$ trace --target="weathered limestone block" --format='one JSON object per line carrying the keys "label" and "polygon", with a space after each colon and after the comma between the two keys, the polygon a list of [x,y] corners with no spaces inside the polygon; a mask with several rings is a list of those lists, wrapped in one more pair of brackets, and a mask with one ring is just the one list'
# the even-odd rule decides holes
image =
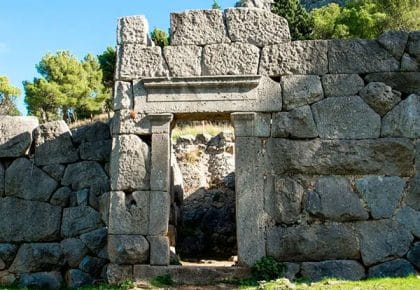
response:
{"label": "weathered limestone block", "polygon": [[78,288],[89,285],[93,284],[94,280],[89,274],[85,273],[78,269],[70,269],[70,270],[66,272],[65,277],[66,284],[68,288]]}
{"label": "weathered limestone block", "polygon": [[155,236],[162,235],[166,235],[168,231],[169,218],[170,212],[170,195],[168,192],[156,191],[151,191],[150,194],[150,207],[149,230],[149,235]]}
{"label": "weathered limestone block", "polygon": [[415,210],[410,207],[406,206],[397,211],[396,215],[395,216],[395,220],[403,226],[412,233],[415,237],[420,238],[420,211]]}
{"label": "weathered limestone block", "polygon": [[351,260],[330,260],[332,261],[314,262],[310,262],[302,263],[301,268],[301,273],[302,277],[306,278],[312,281],[319,281],[325,278],[333,278],[345,280],[360,280],[365,278],[365,269],[359,262]]}
{"label": "weathered limestone block", "polygon": [[88,254],[89,250],[81,240],[77,238],[72,238],[68,239],[65,239],[60,242],[64,258],[66,263],[72,268],[77,268],[82,260],[84,256]]}
{"label": "weathered limestone block", "polygon": [[170,157],[171,151],[170,147],[171,145],[170,136],[169,132],[164,134],[152,134],[152,143],[151,166],[150,183],[150,187],[152,191],[169,191],[170,182],[169,179]]}
{"label": "weathered limestone block", "polygon": [[409,55],[410,54],[405,53],[404,54],[401,59],[401,71],[406,72],[415,72],[420,70],[420,60],[419,62],[414,58]]}
{"label": "weathered limestone block", "polygon": [[97,162],[91,161],[83,161],[77,163],[71,164],[67,166],[64,176],[62,180],[62,185],[69,186],[74,190],[81,190],[86,188],[90,188],[90,194],[98,195],[108,191],[109,189],[109,179],[101,165]]}
{"label": "weathered limestone block", "polygon": [[22,242],[51,241],[56,240],[59,236],[61,217],[61,208],[47,203],[32,201],[27,201],[10,197],[0,198],[0,241],[17,242]]}
{"label": "weathered limestone block", "polygon": [[196,76],[201,76],[201,63],[202,49],[200,46],[188,45],[183,46],[165,46],[163,49],[163,54],[168,65],[171,76],[177,77]]}
{"label": "weathered limestone block", "polygon": [[116,80],[131,80],[146,77],[150,77],[167,76],[168,74],[166,63],[162,55],[162,50],[160,46],[150,47],[146,47],[136,44],[126,44],[117,46],[117,59]]}
{"label": "weathered limestone block", "polygon": [[385,116],[382,122],[382,130],[381,135],[387,137],[401,137],[416,138],[420,138],[420,95],[416,95],[412,94],[406,99],[401,102],[391,111]]}
{"label": "weathered limestone block", "polygon": [[140,137],[133,135],[121,135],[114,138],[113,144],[113,148],[111,156],[110,173],[111,171],[111,189],[117,191],[122,191],[127,190],[131,191],[136,190],[148,190],[150,187],[150,150],[147,144],[140,139]]}
{"label": "weathered limestone block", "polygon": [[51,165],[43,166],[42,169],[46,173],[57,181],[60,182],[64,174],[65,168],[67,168],[63,165],[59,164],[55,164]]}
{"label": "weathered limestone block", "polygon": [[[413,177],[409,180],[406,198],[406,200],[405,201],[407,205],[418,211],[420,211],[420,174],[418,173]],[[420,149],[420,143],[419,142],[416,149]],[[416,150],[418,155],[420,152]],[[418,168],[416,172],[420,172]]]}
{"label": "weathered limestone block", "polygon": [[265,199],[265,204],[264,206],[266,211],[270,216],[274,218],[277,223],[288,224],[292,224],[296,222],[300,219],[300,215],[302,210],[302,199],[305,191],[301,184],[295,180],[289,177],[275,177],[274,184],[274,190],[270,190],[267,195]]}
{"label": "weathered limestone block", "polygon": [[400,64],[387,50],[379,45],[376,41],[360,39],[353,39],[349,40],[333,40],[329,41],[328,57],[329,61],[329,73],[363,73],[386,72],[399,70]]}
{"label": "weathered limestone block", "polygon": [[127,109],[126,110],[132,109],[134,105],[133,104],[134,100],[133,99],[133,92],[132,83],[128,82],[116,81],[114,86],[114,90],[113,107],[114,111]]}
{"label": "weathered limestone block", "polygon": [[395,105],[401,101],[401,93],[392,89],[391,87],[383,83],[377,82],[370,82],[367,86],[360,90],[359,94],[366,103],[380,115],[383,116],[391,110]]}
{"label": "weathered limestone block", "polygon": [[289,228],[275,227],[267,231],[267,255],[272,256],[281,261],[318,261],[334,259],[359,259],[359,242],[354,230],[351,226],[343,224],[334,224],[318,225],[314,224],[310,226],[304,225]]}
{"label": "weathered limestone block", "polygon": [[95,210],[88,206],[80,206],[78,207],[65,208],[63,212],[63,218],[61,232],[63,237],[74,237],[84,233],[86,233],[96,229],[102,226],[101,218],[99,213]]}
{"label": "weathered limestone block", "polygon": [[106,244],[108,231],[107,228],[99,228],[101,229],[94,230],[88,233],[82,234],[80,238],[90,251],[96,254],[100,254],[98,253],[104,248]]}
{"label": "weathered limestone block", "polygon": [[137,191],[130,194],[122,192],[116,192],[112,191],[110,197],[109,222],[109,234],[124,234],[131,235],[135,234],[140,235],[148,235],[149,223],[150,192],[141,191]]}
{"label": "weathered limestone block", "polygon": [[28,287],[26,288],[47,289],[60,289],[63,284],[63,279],[61,273],[56,271],[57,272],[46,272],[30,273],[26,273],[21,275],[18,282],[18,286],[23,288]]}
{"label": "weathered limestone block", "polygon": [[9,270],[10,272],[15,273],[39,272],[44,271],[50,271],[59,270],[62,265],[64,264],[63,255],[60,244],[58,243],[40,243],[38,244],[23,244],[20,248]]}
{"label": "weathered limestone block", "polygon": [[322,76],[322,83],[325,97],[336,97],[353,96],[358,94],[359,90],[363,89],[364,85],[364,81],[359,75],[355,74],[328,74]]}
{"label": "weathered limestone block", "polygon": [[270,137],[271,128],[271,114],[263,113],[247,113],[232,113],[231,117],[234,127],[234,132],[236,137]]}
{"label": "weathered limestone block", "polygon": [[405,181],[399,177],[395,176],[369,176],[357,180],[355,184],[358,191],[366,202],[371,214],[374,219],[380,219],[391,218],[401,199],[405,185]]}
{"label": "weathered limestone block", "polygon": [[405,139],[354,140],[320,140],[304,141],[281,139],[268,140],[271,155],[270,158],[276,174],[293,173],[328,175],[328,174],[343,175],[353,174],[358,175],[370,174],[400,176],[411,176],[413,173],[413,162],[414,158],[413,145],[409,140]]}
{"label": "weathered limestone block", "polygon": [[147,239],[149,241],[150,245],[150,265],[156,265],[165,266],[169,265],[170,259],[170,254],[169,241],[168,237],[164,236],[148,236]]}
{"label": "weathered limestone block", "polygon": [[0,244],[0,260],[3,261],[4,265],[4,266],[8,268],[10,266],[14,259],[18,250],[18,246],[17,245],[4,243],[5,244]]}
{"label": "weathered limestone block", "polygon": [[122,110],[120,111],[116,111],[113,118],[112,122],[111,129],[113,135],[126,134],[130,134],[143,135],[151,133],[151,127],[150,118],[148,118],[142,114],[132,114],[132,111],[128,110]]}
{"label": "weathered limestone block", "polygon": [[5,189],[5,170],[2,164],[0,162],[0,197],[4,195]]}
{"label": "weathered limestone block", "polygon": [[230,42],[226,35],[226,31],[223,16],[223,12],[217,9],[212,9],[210,10],[191,10],[180,13],[171,13],[171,45],[203,45],[219,43]]}
{"label": "weathered limestone block", "polygon": [[8,196],[13,196],[28,200],[43,201],[49,201],[52,194],[57,187],[57,182],[33,164],[32,162],[25,158],[19,158],[12,163],[7,169],[5,177],[5,194]]}
{"label": "weathered limestone block", "polygon": [[380,137],[381,123],[381,117],[374,111],[358,96],[351,96],[349,97],[345,97],[327,98],[317,103],[312,106],[315,121],[320,137],[324,139],[372,139]]}
{"label": "weathered limestone block", "polygon": [[236,7],[257,8],[261,10],[271,11],[271,5],[275,2],[272,0],[242,0],[237,2],[236,1],[235,7]]}
{"label": "weathered limestone block", "polygon": [[420,242],[415,242],[411,250],[409,251],[407,255],[407,259],[414,265],[415,265],[417,269],[420,269]]}
{"label": "weathered limestone block", "polygon": [[305,74],[322,75],[328,73],[328,60],[327,56],[328,46],[328,41],[318,40],[307,41],[297,41],[264,47],[262,50],[259,71],[261,75],[277,76],[293,74]]}
{"label": "weathered limestone block", "polygon": [[112,147],[112,141],[110,138],[109,140],[105,140],[93,142],[88,142],[82,143],[80,147],[79,147],[81,159],[83,160],[96,161],[109,161]]}
{"label": "weathered limestone block", "polygon": [[366,266],[369,266],[376,263],[385,261],[403,256],[408,250],[413,239],[413,237],[408,230],[407,230],[398,223],[388,220],[382,220],[380,221],[371,221],[363,222],[358,225],[358,229],[360,237],[360,242],[361,254],[363,262]]}
{"label": "weathered limestone block", "polygon": [[263,47],[269,45],[278,44],[291,41],[291,38],[288,25],[287,20],[273,13],[259,9],[237,8],[232,8],[225,11],[226,22],[229,38],[230,36],[231,41],[236,42],[250,43],[259,47]]}
{"label": "weathered limestone block", "polygon": [[108,252],[111,263],[120,264],[141,264],[146,263],[149,259],[149,244],[145,237],[138,235],[109,235],[108,238]]}
{"label": "weathered limestone block", "polygon": [[376,73],[368,74],[365,78],[365,82],[382,82],[390,86],[394,89],[406,94],[420,94],[420,72],[385,72],[383,73]]}
{"label": "weathered limestone block", "polygon": [[319,179],[316,184],[315,190],[307,194],[305,208],[310,214],[321,218],[339,221],[368,220],[369,216],[368,213],[364,208],[358,196],[352,190],[350,182],[347,178],[338,176],[326,176]]}
{"label": "weathered limestone block", "polygon": [[93,257],[88,255],[84,257],[82,261],[80,262],[79,269],[86,273],[87,273],[94,277],[99,277],[101,274],[103,268],[107,263],[108,262],[104,259],[96,257]]}
{"label": "weathered limestone block", "polygon": [[125,281],[129,281],[133,280],[133,266],[127,265],[108,264],[106,272],[107,280],[108,284],[115,285]]}
{"label": "weathered limestone block", "polygon": [[32,136],[33,132],[39,125],[37,117],[20,117],[4,116],[0,116],[0,157],[18,157],[23,156],[27,154],[32,142]]}
{"label": "weathered limestone block", "polygon": [[284,109],[289,110],[305,105],[311,104],[324,98],[322,85],[319,76],[311,75],[292,75],[282,77],[281,81],[281,85],[283,90],[283,103]]}
{"label": "weathered limestone block", "polygon": [[417,61],[420,61],[420,33],[419,31],[415,31],[410,33],[409,38],[407,45],[407,52],[416,57]]}
{"label": "weathered limestone block", "polygon": [[79,157],[78,156],[77,150],[73,145],[70,131],[67,125],[64,121],[55,121],[40,125],[34,132],[35,144],[35,162],[37,166],[44,165],[70,163],[77,161]]}
{"label": "weathered limestone block", "polygon": [[149,44],[148,38],[149,28],[148,22],[145,16],[141,15],[132,16],[122,17],[118,19],[117,32],[117,44],[136,44],[145,45],[145,46]]}
{"label": "weathered limestone block", "polygon": [[202,75],[256,75],[258,71],[259,55],[259,49],[254,45],[243,43],[234,43],[230,44],[220,44],[206,45],[203,50],[203,60]]}
{"label": "weathered limestone block", "polygon": [[272,130],[271,137],[294,138],[316,138],[318,135],[318,133],[311,109],[309,106],[302,106],[287,112],[273,113]]}
{"label": "weathered limestone block", "polygon": [[379,36],[377,41],[393,55],[397,60],[401,59],[406,47],[409,35],[406,31],[386,31]]}
{"label": "weathered limestone block", "polygon": [[391,277],[404,277],[417,274],[417,273],[413,266],[406,260],[402,259],[394,259],[396,260],[389,261],[369,268],[368,273],[368,278]]}

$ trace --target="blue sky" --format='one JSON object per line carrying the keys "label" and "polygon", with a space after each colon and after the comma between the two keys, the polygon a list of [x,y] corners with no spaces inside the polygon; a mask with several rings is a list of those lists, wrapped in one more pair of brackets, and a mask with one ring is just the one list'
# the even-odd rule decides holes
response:
{"label": "blue sky", "polygon": [[[24,102],[23,89],[21,83],[25,80],[32,80],[37,74],[35,66],[47,52],[55,52],[59,50],[68,50],[81,59],[87,53],[99,54],[105,50],[108,45],[115,46],[116,22],[117,17],[132,15],[146,15],[151,29],[157,27],[165,29],[169,28],[169,12],[178,12],[190,9],[205,9],[211,7],[213,0],[71,0],[0,0],[0,75],[7,75],[12,83],[22,89],[22,95],[18,101],[18,109],[26,115],[26,108]],[[219,5],[225,8],[233,6],[236,0],[218,0]]]}

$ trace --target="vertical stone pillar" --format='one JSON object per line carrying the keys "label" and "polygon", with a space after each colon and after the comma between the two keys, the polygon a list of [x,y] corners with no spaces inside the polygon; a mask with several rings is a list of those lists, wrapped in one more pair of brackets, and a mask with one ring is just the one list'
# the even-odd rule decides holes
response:
{"label": "vertical stone pillar", "polygon": [[264,192],[266,176],[265,174],[268,170],[267,153],[265,149],[265,140],[261,137],[268,137],[270,133],[271,114],[243,113],[234,113],[231,116],[235,131],[235,147],[236,209],[237,237],[239,262],[250,266],[266,255],[265,246],[265,226],[264,203]]}

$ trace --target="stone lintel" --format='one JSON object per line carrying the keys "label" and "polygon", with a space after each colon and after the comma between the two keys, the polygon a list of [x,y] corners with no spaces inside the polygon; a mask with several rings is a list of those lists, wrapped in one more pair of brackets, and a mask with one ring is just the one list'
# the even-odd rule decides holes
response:
{"label": "stone lintel", "polygon": [[245,112],[243,113],[235,113],[231,114],[231,118],[235,131],[235,137],[270,137],[271,125],[271,113],[265,113]]}

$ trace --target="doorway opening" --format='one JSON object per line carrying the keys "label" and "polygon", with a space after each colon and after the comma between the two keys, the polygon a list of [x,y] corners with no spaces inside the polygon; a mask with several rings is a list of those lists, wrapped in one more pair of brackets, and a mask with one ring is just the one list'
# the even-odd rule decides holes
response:
{"label": "doorway opening", "polygon": [[194,120],[179,120],[175,119],[172,125],[171,139],[172,143],[171,170],[172,198],[169,231],[171,251],[171,263],[187,266],[205,265],[212,266],[233,266],[237,261],[235,174],[235,139],[233,126],[228,118],[210,121]]}

